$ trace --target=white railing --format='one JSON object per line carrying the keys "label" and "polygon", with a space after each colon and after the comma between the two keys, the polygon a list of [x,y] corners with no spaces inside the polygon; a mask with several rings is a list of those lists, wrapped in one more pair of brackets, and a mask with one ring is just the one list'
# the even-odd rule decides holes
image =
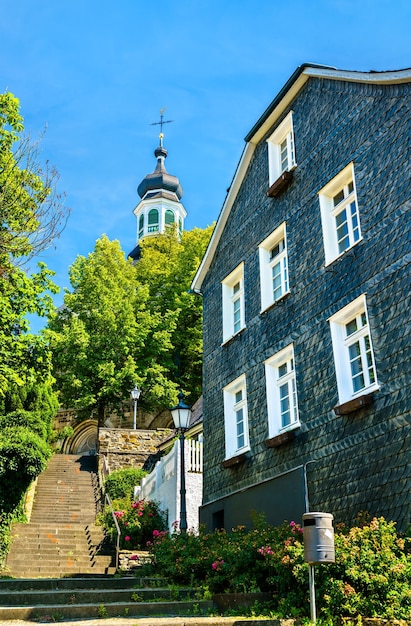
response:
{"label": "white railing", "polygon": [[187,472],[202,473],[203,469],[203,443],[199,441],[193,440],[186,440],[186,454],[187,456],[188,454]]}

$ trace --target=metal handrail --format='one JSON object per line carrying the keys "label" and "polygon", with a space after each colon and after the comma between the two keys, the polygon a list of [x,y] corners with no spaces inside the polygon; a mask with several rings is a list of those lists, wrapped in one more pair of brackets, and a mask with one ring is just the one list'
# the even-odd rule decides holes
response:
{"label": "metal handrail", "polygon": [[114,511],[111,500],[108,494],[106,492],[105,497],[105,505],[108,504],[117,532],[116,549],[115,565],[116,571],[118,570],[119,558],[120,540],[121,532]]}

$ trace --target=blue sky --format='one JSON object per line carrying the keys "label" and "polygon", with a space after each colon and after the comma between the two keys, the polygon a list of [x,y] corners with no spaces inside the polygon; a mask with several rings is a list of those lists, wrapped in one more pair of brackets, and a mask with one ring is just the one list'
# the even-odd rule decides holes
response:
{"label": "blue sky", "polygon": [[[166,108],[165,119],[175,120],[165,126],[164,144],[169,153],[166,165],[169,172],[179,177],[184,190],[183,202],[187,211],[186,228],[203,227],[216,220],[244,145],[243,138],[297,67],[303,63],[312,62],[352,70],[391,70],[411,67],[411,2],[407,0],[198,0],[157,0],[153,2],[138,0],[54,0],[3,0],[0,23],[0,91],[12,91],[20,100],[26,128],[36,139],[47,126],[42,145],[42,158],[55,166],[61,175],[57,190],[66,193],[66,203],[72,208],[69,223],[55,246],[41,257],[56,274],[55,280],[60,287],[69,286],[68,269],[78,254],[88,255],[102,233],[119,240],[125,252],[131,251],[136,241],[136,223],[132,211],[138,201],[136,189],[143,177],[155,168],[154,150],[158,143],[158,127],[149,125],[159,120],[159,109]],[[62,303],[62,294],[56,298],[56,304]]]}

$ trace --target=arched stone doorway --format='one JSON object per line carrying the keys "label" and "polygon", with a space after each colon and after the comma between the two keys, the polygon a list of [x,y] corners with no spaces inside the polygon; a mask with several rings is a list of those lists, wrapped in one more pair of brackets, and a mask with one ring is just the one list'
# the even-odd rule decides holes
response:
{"label": "arched stone doorway", "polygon": [[65,454],[76,454],[91,455],[96,454],[98,437],[98,420],[86,420],[79,423],[74,426],[74,431],[72,436],[64,440],[60,451]]}

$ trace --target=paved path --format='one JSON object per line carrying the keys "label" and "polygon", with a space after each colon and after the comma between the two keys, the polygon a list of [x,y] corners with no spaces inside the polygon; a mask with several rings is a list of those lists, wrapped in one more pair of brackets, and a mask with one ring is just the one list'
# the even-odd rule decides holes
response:
{"label": "paved path", "polygon": [[61,624],[64,626],[238,626],[242,625],[247,626],[279,626],[280,620],[259,620],[254,619],[248,620],[244,618],[236,617],[180,617],[158,618],[136,618],[111,618],[99,619],[62,621],[54,622],[38,620],[39,621],[32,621],[10,620],[1,622],[1,626],[30,626],[49,623]]}

